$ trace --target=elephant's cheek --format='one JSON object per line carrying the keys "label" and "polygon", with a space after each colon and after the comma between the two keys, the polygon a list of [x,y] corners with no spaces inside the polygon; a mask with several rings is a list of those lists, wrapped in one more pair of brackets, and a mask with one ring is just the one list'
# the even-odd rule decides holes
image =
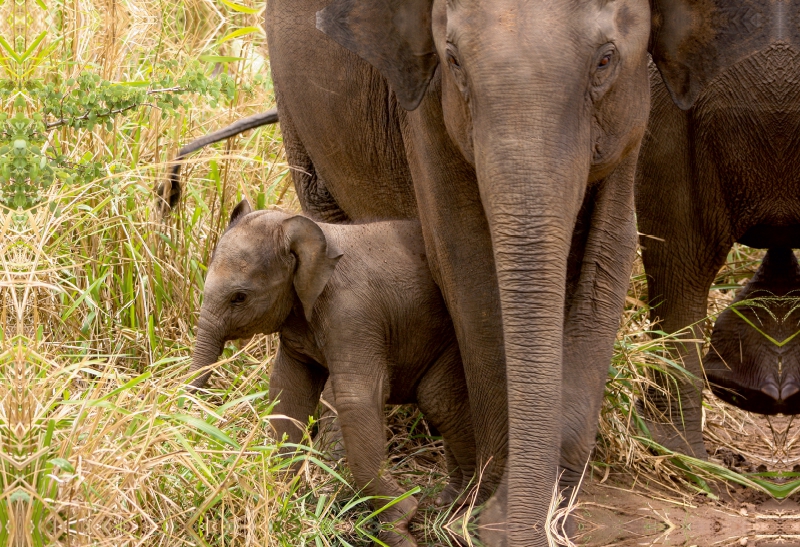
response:
{"label": "elephant's cheek", "polygon": [[645,66],[634,80],[641,80],[638,85],[631,85],[610,91],[597,108],[592,119],[591,137],[592,141],[592,161],[589,176],[589,182],[604,179],[613,172],[623,159],[636,150],[645,134],[650,107],[650,96],[647,72]]}
{"label": "elephant's cheek", "polygon": [[473,138],[473,125],[468,104],[455,82],[452,75],[447,69],[440,67],[442,91],[442,108],[447,131],[453,141],[458,147],[464,158],[474,167],[475,161]]}

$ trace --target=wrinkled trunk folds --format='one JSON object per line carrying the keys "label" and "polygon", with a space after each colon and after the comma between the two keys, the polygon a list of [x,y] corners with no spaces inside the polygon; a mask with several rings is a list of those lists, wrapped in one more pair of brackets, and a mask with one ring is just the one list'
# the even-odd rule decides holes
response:
{"label": "wrinkled trunk folds", "polygon": [[508,504],[507,508],[508,546],[547,545],[544,530],[549,500],[557,478],[561,440],[562,376],[564,314],[567,262],[575,223],[587,183],[591,156],[588,125],[574,113],[581,110],[565,102],[552,105],[536,104],[523,111],[499,103],[486,117],[492,121],[483,132],[476,126],[476,166],[483,203],[491,230],[501,304],[505,344],[509,413]]}
{"label": "wrinkled trunk folds", "polygon": [[214,364],[222,352],[224,340],[218,335],[201,319],[201,322],[196,341],[190,373],[194,373],[205,369],[205,371],[189,383],[190,387],[194,390],[204,388],[211,373],[207,368]]}

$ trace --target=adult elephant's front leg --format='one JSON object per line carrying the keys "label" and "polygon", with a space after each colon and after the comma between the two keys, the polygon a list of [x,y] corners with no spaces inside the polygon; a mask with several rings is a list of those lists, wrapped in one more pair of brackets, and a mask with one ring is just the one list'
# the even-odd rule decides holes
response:
{"label": "adult elephant's front leg", "polygon": [[614,343],[627,290],[636,247],[636,235],[633,198],[633,180],[637,154],[633,152],[615,171],[588,191],[579,217],[570,255],[565,319],[562,404],[564,411],[561,460],[561,488],[572,488],[578,485],[595,440],[599,414]]}
{"label": "adult elephant's front leg", "polygon": [[454,325],[464,367],[472,412],[477,454],[476,460],[480,484],[479,503],[485,501],[499,485],[507,457],[508,425],[503,331],[491,237],[482,206],[474,170],[464,159],[447,135],[438,106],[437,89],[430,94],[435,100],[426,100],[417,111],[409,113],[404,129],[428,259],[434,278],[440,286]]}

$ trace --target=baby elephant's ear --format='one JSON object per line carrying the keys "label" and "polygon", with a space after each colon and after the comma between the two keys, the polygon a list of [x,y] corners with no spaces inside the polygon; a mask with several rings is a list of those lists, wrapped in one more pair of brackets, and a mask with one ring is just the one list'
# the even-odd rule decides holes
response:
{"label": "baby elephant's ear", "polygon": [[231,214],[229,223],[228,228],[232,227],[235,224],[245,216],[253,211],[247,199],[244,199],[236,205]]}
{"label": "baby elephant's ear", "polygon": [[329,245],[321,228],[313,221],[305,217],[298,215],[285,220],[282,224],[291,251],[297,258],[297,263],[294,279],[294,286],[303,306],[304,313],[307,320],[311,319],[314,304],[326,286],[342,254],[336,249]]}

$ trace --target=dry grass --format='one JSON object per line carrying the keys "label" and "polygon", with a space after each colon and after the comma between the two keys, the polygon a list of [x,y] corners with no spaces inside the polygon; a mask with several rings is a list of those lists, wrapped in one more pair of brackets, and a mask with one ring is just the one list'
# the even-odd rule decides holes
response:
{"label": "dry grass", "polygon": [[[643,302],[646,298],[646,285],[641,261],[637,260],[632,278],[628,301],[621,324],[602,414],[593,474],[594,479],[604,482],[611,477],[633,484],[640,491],[687,502],[699,493],[715,499],[718,493],[748,487],[764,493],[777,491],[768,483],[754,484],[754,473],[781,485],[795,479],[800,456],[797,446],[800,435],[791,418],[782,416],[768,417],[745,412],[718,399],[708,390],[704,391],[704,435],[710,459],[707,464],[693,459],[653,450],[638,428],[634,402],[642,399],[647,389],[657,388],[652,379],[652,370],[669,368],[668,351],[672,337],[654,337],[651,333],[659,327],[650,323],[647,306]],[[738,287],[744,284],[756,270],[764,252],[736,245],[718,276],[709,296],[709,314],[704,323],[704,353],[707,348],[714,319],[732,302]]]}
{"label": "dry grass", "polygon": [[[215,109],[201,99],[179,117],[162,120],[158,109],[145,108],[112,131],[58,131],[58,139],[76,162],[85,154],[98,158],[111,152],[120,165],[105,178],[84,186],[52,186],[48,205],[27,212],[3,211],[0,217],[0,466],[0,545],[283,545],[360,543],[375,532],[367,501],[351,489],[347,469],[308,449],[299,456],[306,463],[300,475],[285,472],[291,460],[281,456],[268,428],[272,409],[265,399],[266,377],[276,340],[259,336],[243,347],[229,345],[212,381],[215,396],[197,399],[182,393],[206,264],[229,210],[242,196],[261,206],[297,207],[277,128],[264,128],[196,154],[184,170],[185,200],[166,222],[155,213],[152,191],[178,148],[196,137],[274,104],[269,81]],[[160,57],[186,62],[203,54],[241,56],[246,60],[226,65],[240,83],[251,83],[268,65],[259,33],[217,44],[233,30],[259,24],[259,15],[237,14],[214,0],[167,3],[145,0],[110,4],[78,0],[54,5],[47,13],[34,2],[0,5],[0,35],[47,32],[64,38],[58,50],[65,78],[89,67],[116,81],[141,79]],[[683,469],[675,458],[653,455],[638,435],[632,403],[647,383],[664,341],[652,341],[644,301],[644,276],[637,267],[615,354],[616,377],[609,381],[593,475],[626,473],[640,478],[641,488],[658,487],[676,497],[694,495],[701,482],[721,479],[711,470]],[[705,416],[710,445],[740,451],[747,437],[747,458],[758,465],[795,465],[798,432],[789,423],[771,424],[710,399]],[[444,468],[441,446],[417,411],[400,406],[390,412],[392,470],[407,488],[419,487],[424,501],[442,487]],[[446,542],[446,529],[456,527],[449,512],[423,511],[415,527],[432,545]],[[718,282],[740,282],[757,267],[757,256],[736,250]],[[714,290],[709,313],[716,314],[733,298],[731,290]],[[27,27],[14,26],[21,13],[31,21]],[[241,4],[259,9],[264,5],[241,0]]]}
{"label": "dry grass", "polygon": [[[253,91],[217,108],[198,96],[181,116],[163,119],[156,108],[144,108],[109,131],[98,126],[94,131],[59,129],[55,135],[71,159],[114,157],[116,170],[90,184],[50,187],[47,205],[28,211],[2,211],[0,218],[0,409],[0,482],[0,545],[239,545],[364,544],[375,531],[369,500],[353,490],[347,469],[307,447],[294,456],[281,456],[269,425],[273,409],[266,399],[268,365],[276,350],[274,337],[257,337],[244,346],[230,344],[213,377],[214,396],[196,399],[183,393],[206,264],[231,207],[244,196],[257,205],[297,209],[278,129],[269,126],[194,155],[184,172],[189,180],[181,207],[165,221],[157,213],[152,192],[178,147],[198,136],[274,104],[270,81],[255,86],[256,77],[268,69],[259,33],[217,44],[233,30],[259,24],[260,14],[240,15],[215,2],[95,4],[80,1],[56,6],[54,17],[44,17],[39,5],[0,5],[3,22],[31,14],[32,26],[0,29],[4,37],[44,31],[64,36],[58,67],[65,79],[87,69],[118,81],[142,80],[159,57],[186,62],[203,54],[241,56],[245,60],[226,64],[228,70]],[[393,423],[400,433],[393,440],[398,455],[412,450],[418,459],[397,458],[397,473],[406,485],[428,476],[425,492],[438,491],[442,474],[423,473],[441,464],[441,446],[431,439],[424,423],[413,429],[414,413],[398,408]],[[303,464],[300,474],[286,471],[295,459]]]}
{"label": "dry grass", "polygon": [[[268,84],[220,109],[200,100],[179,119],[162,120],[157,109],[145,108],[110,131],[59,130],[56,136],[71,158],[112,156],[127,167],[85,186],[52,186],[47,205],[26,212],[5,210],[0,217],[0,330],[0,425],[2,497],[0,501],[0,543],[15,545],[293,545],[357,532],[333,532],[341,505],[327,503],[348,486],[344,478],[313,464],[313,452],[301,476],[285,472],[292,459],[280,456],[269,426],[271,407],[265,399],[265,365],[274,353],[275,339],[260,337],[243,349],[229,348],[215,383],[226,386],[215,400],[187,398],[181,391],[202,288],[203,269],[223,221],[238,192],[263,205],[294,206],[280,138],[275,128],[266,128],[197,157],[189,171],[193,180],[181,209],[165,224],[156,213],[151,189],[165,171],[165,162],[182,144],[210,129],[269,106],[273,102]],[[240,82],[266,70],[259,39],[231,40],[215,47],[214,42],[257,16],[220,16],[220,6],[210,2],[102,4],[58,4],[47,18],[38,5],[3,4],[2,19],[13,23],[30,12],[32,27],[0,28],[4,37],[44,31],[63,36],[60,68],[66,78],[88,69],[120,82],[141,79],[159,56],[188,60],[204,53],[239,55],[248,59],[229,66]],[[364,501],[352,506],[348,514],[365,514]]]}

